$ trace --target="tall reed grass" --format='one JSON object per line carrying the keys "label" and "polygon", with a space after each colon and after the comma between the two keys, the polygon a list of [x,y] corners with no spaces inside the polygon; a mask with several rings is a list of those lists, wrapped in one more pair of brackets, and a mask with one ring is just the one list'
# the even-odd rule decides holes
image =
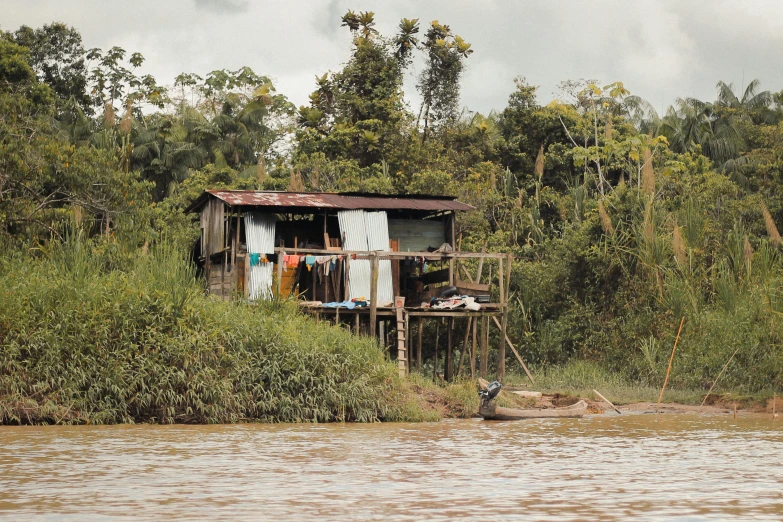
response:
{"label": "tall reed grass", "polygon": [[192,423],[335,421],[419,420],[429,417],[397,375],[397,370],[371,340],[356,338],[344,330],[306,319],[289,302],[258,305],[224,302],[205,295],[191,265],[179,250],[164,244],[151,249],[147,255],[135,255],[126,269],[118,269],[90,242],[76,236],[48,247],[37,259],[23,254],[0,259],[0,424],[165,422]]}

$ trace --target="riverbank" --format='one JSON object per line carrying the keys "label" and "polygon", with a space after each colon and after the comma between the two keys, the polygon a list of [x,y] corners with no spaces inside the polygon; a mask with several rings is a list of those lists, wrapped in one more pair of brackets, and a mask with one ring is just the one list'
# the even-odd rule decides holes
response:
{"label": "riverbank", "polygon": [[[476,384],[468,379],[444,386],[417,374],[403,380],[375,341],[304,317],[291,302],[252,304],[224,301],[205,295],[192,266],[179,250],[162,244],[144,253],[74,237],[63,243],[52,242],[38,255],[0,255],[0,424],[50,424],[319,422],[433,421],[445,418],[470,418],[478,412]],[[595,403],[594,388],[619,405],[657,401],[659,389],[607,371],[596,363],[574,361],[558,367],[534,368],[535,386],[525,376],[508,374],[506,388],[535,389],[555,399],[584,397]],[[772,391],[748,395],[716,386],[712,400],[731,400],[741,408],[753,408],[772,396]],[[700,404],[705,390],[684,390],[673,386],[665,394],[666,403]],[[525,406],[503,394],[508,406]]]}
{"label": "riverbank", "polygon": [[[594,362],[582,361],[573,361],[561,366],[533,369],[535,383],[531,383],[526,375],[512,373],[508,375],[498,400],[500,406],[515,408],[554,408],[568,406],[584,399],[593,414],[614,413],[611,407],[594,392],[597,391],[623,412],[636,413],[671,413],[716,414],[734,413],[771,415],[776,412],[783,412],[783,398],[770,390],[752,394],[717,386],[707,397],[707,390],[674,388],[666,388],[661,405],[657,405],[661,389],[644,383],[634,382],[621,374],[610,372]],[[478,415],[477,385],[475,381],[465,378],[453,384],[437,383],[414,374],[411,379],[414,391],[424,402],[425,409],[435,412],[443,418],[470,418]],[[773,408],[773,396],[777,404]]]}

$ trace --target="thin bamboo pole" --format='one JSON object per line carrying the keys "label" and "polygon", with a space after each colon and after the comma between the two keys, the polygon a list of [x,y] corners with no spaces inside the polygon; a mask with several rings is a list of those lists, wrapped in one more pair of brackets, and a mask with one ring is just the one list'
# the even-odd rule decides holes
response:
{"label": "thin bamboo pole", "polygon": [[596,390],[594,388],[593,391],[596,395],[610,406],[619,414],[623,413],[611,402]]}
{"label": "thin bamboo pole", "polygon": [[511,342],[507,335],[503,330],[502,326],[495,316],[491,317],[501,332],[502,341],[503,339],[512,350],[514,354],[526,373],[526,374],[531,381],[531,383],[535,384],[534,378],[521,357]]}
{"label": "thin bamboo pole", "polygon": [[740,347],[738,347],[731,356],[718,375],[705,396],[700,406],[703,407],[715,386],[720,378],[723,374],[734,357],[738,351]]}
{"label": "thin bamboo pole", "polygon": [[665,378],[659,397],[658,401],[657,406],[659,406],[662,400],[672,367],[673,360],[678,343],[683,325],[684,325],[685,317],[683,317],[680,324],[671,355],[667,371]]}

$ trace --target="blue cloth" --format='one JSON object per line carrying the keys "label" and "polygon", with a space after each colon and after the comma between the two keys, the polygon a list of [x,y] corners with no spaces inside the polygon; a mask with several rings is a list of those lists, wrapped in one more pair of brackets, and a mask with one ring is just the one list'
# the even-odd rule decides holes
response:
{"label": "blue cloth", "polygon": [[316,260],[315,256],[311,255],[309,255],[305,257],[305,262],[307,265],[311,267],[315,264]]}
{"label": "blue cloth", "polygon": [[342,302],[335,302],[323,303],[321,307],[334,308],[339,308],[344,307],[342,308],[353,309],[358,305],[356,303],[349,301],[344,301]]}
{"label": "blue cloth", "polygon": [[250,256],[250,266],[255,266],[259,265],[260,259],[260,253],[251,253]]}

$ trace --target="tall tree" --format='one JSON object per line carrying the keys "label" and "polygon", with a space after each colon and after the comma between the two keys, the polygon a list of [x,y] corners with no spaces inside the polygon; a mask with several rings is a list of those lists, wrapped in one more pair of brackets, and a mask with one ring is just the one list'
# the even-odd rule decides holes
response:
{"label": "tall tree", "polygon": [[402,85],[404,70],[409,61],[410,52],[416,45],[417,21],[404,19],[400,24],[400,35],[389,41],[375,31],[374,12],[355,13],[350,10],[342,19],[342,24],[351,30],[353,44],[350,59],[341,71],[317,77],[317,90],[311,94],[309,107],[301,107],[299,113],[298,154],[324,153],[329,159],[348,158],[356,161],[360,167],[378,164],[386,157],[396,138],[403,133],[402,128],[407,116],[403,100]]}
{"label": "tall tree", "polygon": [[73,28],[61,23],[52,23],[36,29],[23,25],[13,34],[16,43],[29,49],[29,62],[39,81],[50,86],[57,97],[62,101],[73,100],[85,112],[92,114],[91,102],[87,92],[87,73],[85,61],[86,54],[80,33]]}
{"label": "tall tree", "polygon": [[422,104],[419,117],[423,119],[423,140],[426,140],[430,129],[446,124],[455,122],[459,118],[460,81],[464,68],[464,61],[473,51],[470,44],[452,32],[449,26],[433,20],[422,43],[426,56],[425,67],[420,76],[418,86],[422,99]]}

